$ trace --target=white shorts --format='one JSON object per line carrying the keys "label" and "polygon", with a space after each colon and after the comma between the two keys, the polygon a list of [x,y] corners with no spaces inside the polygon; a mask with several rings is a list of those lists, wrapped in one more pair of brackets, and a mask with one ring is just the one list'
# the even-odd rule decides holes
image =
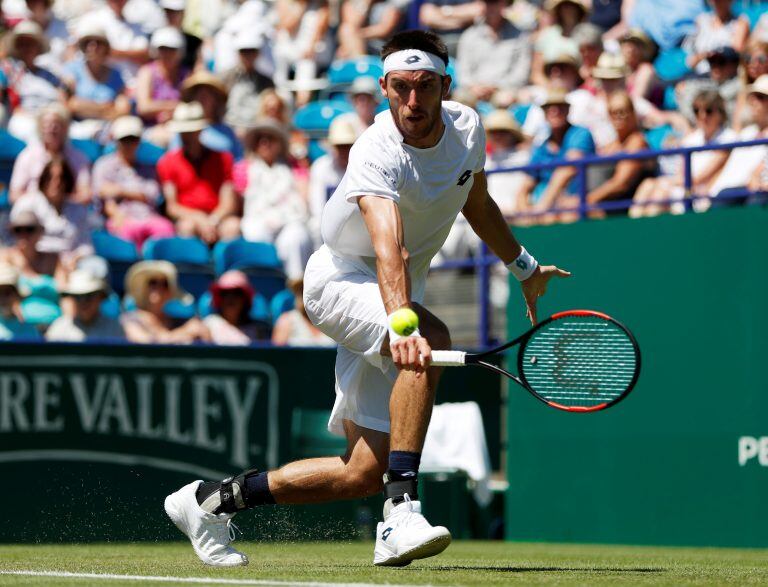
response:
{"label": "white shorts", "polygon": [[375,275],[335,255],[324,245],[309,258],[304,277],[304,304],[310,320],[323,332],[339,344],[335,368],[336,386],[336,399],[327,428],[333,433],[343,435],[343,420],[347,419],[362,427],[390,433],[389,401],[393,385],[398,373],[391,359],[379,353],[387,334],[386,313]]}

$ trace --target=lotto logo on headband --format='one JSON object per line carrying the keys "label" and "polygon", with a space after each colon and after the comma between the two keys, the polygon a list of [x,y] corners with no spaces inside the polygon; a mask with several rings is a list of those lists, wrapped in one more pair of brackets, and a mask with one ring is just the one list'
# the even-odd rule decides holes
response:
{"label": "lotto logo on headband", "polygon": [[446,75],[446,66],[442,59],[437,55],[427,52],[415,49],[406,49],[389,54],[384,60],[384,68],[383,72],[385,76],[392,71],[409,71],[422,70],[434,72],[441,76]]}

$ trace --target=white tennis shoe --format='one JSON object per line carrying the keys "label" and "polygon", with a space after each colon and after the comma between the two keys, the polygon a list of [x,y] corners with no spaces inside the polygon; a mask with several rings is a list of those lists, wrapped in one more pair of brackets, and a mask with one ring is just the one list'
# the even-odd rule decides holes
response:
{"label": "white tennis shoe", "polygon": [[174,523],[190,540],[195,552],[202,562],[210,566],[227,567],[247,565],[248,560],[247,556],[231,547],[230,543],[234,538],[234,530],[231,519],[235,514],[211,514],[201,509],[197,502],[196,493],[198,486],[203,482],[198,480],[187,485],[166,497],[164,505],[166,513]]}
{"label": "white tennis shoe", "polygon": [[374,564],[380,566],[407,566],[411,561],[437,555],[447,548],[451,541],[451,534],[444,526],[431,526],[421,513],[421,501],[412,501],[406,493],[405,501],[395,506],[392,505],[391,499],[386,501],[384,508],[384,522],[377,524],[376,542],[374,554]]}

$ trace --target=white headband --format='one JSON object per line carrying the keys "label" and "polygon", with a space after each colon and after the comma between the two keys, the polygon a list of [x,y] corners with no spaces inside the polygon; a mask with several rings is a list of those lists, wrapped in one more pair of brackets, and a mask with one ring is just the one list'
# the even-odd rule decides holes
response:
{"label": "white headband", "polygon": [[393,71],[400,70],[410,71],[421,70],[432,71],[442,76],[446,76],[446,66],[442,59],[436,55],[431,53],[415,49],[406,49],[389,54],[384,60],[383,65],[383,70],[384,76]]}

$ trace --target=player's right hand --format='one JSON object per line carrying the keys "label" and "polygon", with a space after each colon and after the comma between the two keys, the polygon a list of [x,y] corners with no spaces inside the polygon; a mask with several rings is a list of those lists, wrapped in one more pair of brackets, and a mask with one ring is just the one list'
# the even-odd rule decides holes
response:
{"label": "player's right hand", "polygon": [[414,336],[407,336],[390,343],[390,352],[394,363],[397,368],[418,372],[425,371],[431,361],[431,347],[426,338]]}

